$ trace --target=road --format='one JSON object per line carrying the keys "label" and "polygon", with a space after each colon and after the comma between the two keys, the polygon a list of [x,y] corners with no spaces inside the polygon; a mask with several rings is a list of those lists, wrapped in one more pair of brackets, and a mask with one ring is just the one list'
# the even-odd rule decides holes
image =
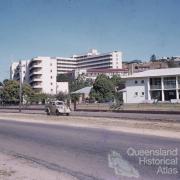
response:
{"label": "road", "polygon": [[[70,174],[80,180],[123,180],[129,179],[154,180],[158,179],[167,180],[176,180],[180,179],[180,174],[176,172],[169,174],[156,173],[159,166],[155,165],[144,165],[139,163],[138,160],[139,156],[132,156],[132,150],[127,153],[127,149],[132,148],[136,150],[141,149],[141,150],[150,149],[158,149],[162,148],[166,150],[180,149],[180,140],[148,136],[137,135],[125,133],[115,132],[97,129],[81,128],[69,127],[60,125],[40,124],[0,120],[0,152],[10,153],[11,155],[33,161],[41,165],[53,170]],[[174,167],[178,172],[180,169],[180,165],[176,164],[175,166],[169,166],[169,168]],[[179,160],[179,155],[165,158],[172,158],[177,157]],[[161,158],[163,157],[157,156],[156,158]]]}
{"label": "road", "polygon": [[[150,120],[154,120],[173,121],[180,122],[180,115],[178,114],[166,114],[146,113],[125,113],[107,112],[97,112],[79,111],[72,111],[71,114],[71,116],[75,116],[92,117],[102,117],[119,118],[129,119],[140,120],[146,120],[146,119]],[[22,110],[22,113],[33,114],[44,114],[46,113],[42,110],[38,110],[32,109],[34,110]],[[0,112],[7,113],[19,113],[18,109],[0,109]]]}

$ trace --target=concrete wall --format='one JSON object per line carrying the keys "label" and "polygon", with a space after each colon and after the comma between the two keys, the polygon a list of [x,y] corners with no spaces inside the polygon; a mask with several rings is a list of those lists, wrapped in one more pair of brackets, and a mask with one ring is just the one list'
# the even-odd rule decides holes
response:
{"label": "concrete wall", "polygon": [[55,83],[57,84],[56,88],[57,87],[56,93],[57,91],[57,95],[59,92],[62,92],[66,94],[70,93],[69,92],[69,83],[67,82],[59,82]]}
{"label": "concrete wall", "polygon": [[[145,78],[138,78],[136,79],[130,79],[126,80],[126,93],[124,93],[123,98],[124,98],[124,102],[127,103],[142,103],[147,97],[146,93],[147,94],[148,93],[147,90],[147,79]],[[134,82],[136,81],[137,83]],[[143,82],[144,80],[144,84]]]}

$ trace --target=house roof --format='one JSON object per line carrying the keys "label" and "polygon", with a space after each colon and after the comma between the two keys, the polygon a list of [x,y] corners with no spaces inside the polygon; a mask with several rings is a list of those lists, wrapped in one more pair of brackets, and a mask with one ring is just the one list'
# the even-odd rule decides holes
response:
{"label": "house roof", "polygon": [[72,94],[89,94],[92,88],[92,86],[88,86],[90,87],[85,87],[76,91],[71,93]]}
{"label": "house roof", "polygon": [[128,69],[115,69],[105,68],[103,69],[87,69],[87,72],[95,72],[104,73],[117,72],[128,72]]}
{"label": "house roof", "polygon": [[141,72],[137,73],[135,73],[127,77],[126,76],[126,80],[128,78],[133,78],[148,77],[154,77],[165,76],[169,76],[180,75],[180,68],[167,68],[163,69],[154,69]]}

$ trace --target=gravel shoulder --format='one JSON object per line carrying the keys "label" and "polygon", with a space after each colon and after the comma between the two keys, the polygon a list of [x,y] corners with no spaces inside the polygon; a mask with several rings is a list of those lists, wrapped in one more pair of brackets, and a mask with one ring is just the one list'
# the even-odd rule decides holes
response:
{"label": "gravel shoulder", "polygon": [[170,122],[166,122],[160,121],[159,122],[146,119],[145,121],[131,120],[119,118],[120,119],[114,118],[102,118],[98,117],[66,116],[50,116],[37,114],[33,114],[5,113],[0,113],[0,119],[5,120],[11,120],[35,123],[53,124],[60,125],[79,127],[86,128],[96,128],[103,129],[111,131],[117,131],[130,133],[146,135],[151,135],[165,137],[172,138],[176,138],[180,139],[180,123],[174,122],[175,121]]}

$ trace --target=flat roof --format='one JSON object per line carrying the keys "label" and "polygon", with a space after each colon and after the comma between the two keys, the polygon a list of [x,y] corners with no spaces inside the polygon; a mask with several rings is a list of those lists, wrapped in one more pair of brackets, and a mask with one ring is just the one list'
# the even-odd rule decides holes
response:
{"label": "flat roof", "polygon": [[135,73],[125,78],[133,78],[148,77],[152,77],[165,76],[169,76],[180,75],[180,68],[167,68],[163,69],[155,69],[143,71],[144,72]]}

